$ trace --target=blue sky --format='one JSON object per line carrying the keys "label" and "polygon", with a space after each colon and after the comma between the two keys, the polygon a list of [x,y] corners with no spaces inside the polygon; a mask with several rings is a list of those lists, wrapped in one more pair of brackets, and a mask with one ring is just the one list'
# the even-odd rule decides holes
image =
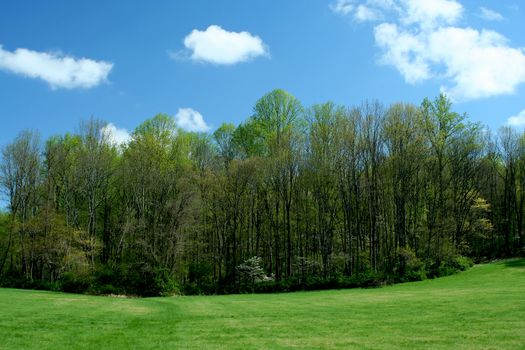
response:
{"label": "blue sky", "polygon": [[23,129],[38,129],[44,138],[76,129],[80,121],[92,116],[114,124],[113,132],[123,137],[143,121],[161,112],[175,116],[181,126],[188,129],[212,131],[223,122],[240,123],[250,116],[256,100],[273,88],[283,88],[299,98],[305,106],[328,101],[349,106],[376,99],[386,104],[401,101],[419,104],[424,97],[433,97],[444,91],[455,100],[455,109],[495,129],[509,122],[519,127],[525,124],[525,3],[517,0],[468,1],[464,0],[322,0],[269,1],[265,0],[237,1],[20,1],[0,1],[0,146],[8,143]]}

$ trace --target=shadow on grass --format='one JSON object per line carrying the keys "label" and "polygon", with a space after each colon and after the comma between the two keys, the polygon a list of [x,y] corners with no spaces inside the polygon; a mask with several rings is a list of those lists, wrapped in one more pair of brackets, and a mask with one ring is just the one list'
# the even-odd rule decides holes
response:
{"label": "shadow on grass", "polygon": [[520,258],[511,260],[505,262],[505,266],[508,267],[521,268],[525,267],[525,258]]}

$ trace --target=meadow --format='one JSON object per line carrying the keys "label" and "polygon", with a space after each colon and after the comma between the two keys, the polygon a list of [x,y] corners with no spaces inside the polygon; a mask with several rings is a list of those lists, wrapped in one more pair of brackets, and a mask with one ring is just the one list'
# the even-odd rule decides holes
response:
{"label": "meadow", "polygon": [[133,349],[150,348],[161,349],[288,349],[292,348],[325,349],[525,349],[525,259],[516,259],[487,264],[477,265],[469,270],[452,276],[379,288],[273,294],[210,296],[185,296],[150,298],[124,298],[80,295],[28,290],[0,289],[0,349]]}

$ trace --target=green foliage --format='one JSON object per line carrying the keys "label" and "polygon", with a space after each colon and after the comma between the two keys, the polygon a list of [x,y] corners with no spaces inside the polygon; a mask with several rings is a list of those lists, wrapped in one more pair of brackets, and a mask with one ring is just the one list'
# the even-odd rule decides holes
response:
{"label": "green foliage", "polygon": [[140,125],[136,128],[133,134],[136,139],[152,138],[158,141],[162,144],[169,144],[173,137],[177,132],[177,127],[173,118],[165,114],[159,114],[154,117],[145,121]]}
{"label": "green foliage", "polygon": [[267,276],[262,266],[262,258],[255,256],[246,260],[241,264],[236,267],[237,272],[240,282],[241,286],[241,290],[245,289],[245,288],[253,290],[256,284],[263,281],[269,281],[274,279]]}
{"label": "green foliage", "polygon": [[463,256],[458,256],[454,259],[453,263],[456,268],[460,271],[465,271],[474,265],[472,260],[470,258]]}
{"label": "green foliage", "polygon": [[[7,237],[8,233],[9,221],[9,217],[8,213],[3,213],[5,212],[0,211],[0,242],[3,242]],[[2,245],[2,243],[0,243],[0,248]]]}
{"label": "green foliage", "polygon": [[[179,288],[178,284],[174,279],[171,273],[165,269],[156,269],[153,281],[153,287],[150,295],[153,296],[161,295],[162,296],[168,296],[175,295],[179,294]],[[139,291],[143,291],[145,289],[139,289]]]}
{"label": "green foliage", "polygon": [[89,292],[92,294],[117,295],[122,294],[126,294],[126,290],[125,275],[122,265],[114,265],[108,264],[106,265],[98,266],[94,273],[94,280],[90,288]]}
{"label": "green foliage", "polygon": [[432,262],[427,268],[429,277],[439,277],[452,275],[461,271],[464,271],[473,266],[473,262],[470,258],[458,255],[449,255],[442,260],[438,262]]}
{"label": "green foliage", "polygon": [[182,289],[183,294],[188,295],[211,294],[215,294],[218,286],[215,286],[211,277],[212,273],[212,267],[210,264],[201,262],[191,262],[188,267],[188,278]]}
{"label": "green foliage", "polygon": [[371,286],[448,275],[467,268],[466,256],[477,262],[524,253],[525,233],[525,135],[506,127],[495,137],[453,110],[452,102],[443,94],[433,100],[425,99],[420,106],[397,103],[387,107],[375,101],[348,108],[329,102],[304,108],[298,99],[279,88],[268,93],[255,102],[252,116],[239,125],[223,124],[213,134],[188,132],[179,128],[172,117],[161,113],[137,126],[129,142],[116,148],[102,128],[107,124],[93,118],[81,124],[77,133],[49,138],[43,151],[36,133],[25,131],[3,148],[0,166],[0,187],[9,197],[9,214],[0,217],[0,278],[9,277],[10,285],[31,286],[37,281],[66,290],[106,294],[163,295],[178,291],[187,294],[230,293],[252,291],[282,291]]}
{"label": "green foliage", "polygon": [[61,277],[59,281],[60,285],[60,289],[65,292],[72,293],[83,293],[87,292],[90,287],[92,283],[92,279],[90,275],[87,274],[83,275],[77,275],[71,272],[65,272]]}
{"label": "green foliage", "polygon": [[213,133],[213,137],[218,147],[220,156],[224,159],[225,162],[229,162],[235,158],[237,151],[236,146],[234,142],[234,134],[236,129],[234,125],[229,123],[224,123]]}
{"label": "green foliage", "polygon": [[165,296],[179,294],[179,288],[169,271],[162,269],[156,269],[144,264],[131,264],[127,265],[102,265],[94,272],[93,277],[88,290],[90,294],[123,294],[147,297],[158,296]]}
{"label": "green foliage", "polygon": [[41,290],[58,291],[62,291],[60,281],[56,281],[36,280],[14,274],[7,273],[3,275],[0,279],[0,288],[15,288],[24,289]]}
{"label": "green foliage", "polygon": [[232,136],[232,140],[234,147],[238,149],[241,157],[243,158],[256,157],[263,156],[264,152],[264,140],[260,126],[252,118],[246,122],[238,126],[235,130]]}
{"label": "green foliage", "polygon": [[409,248],[399,248],[397,254],[396,267],[395,265],[394,271],[397,281],[405,282],[406,281],[417,281],[424,280],[426,277],[425,265],[416,255],[414,251]]}
{"label": "green foliage", "polygon": [[188,270],[188,281],[190,282],[194,282],[199,284],[204,282],[208,279],[210,274],[212,270],[211,266],[209,264],[200,262],[194,262],[189,265]]}

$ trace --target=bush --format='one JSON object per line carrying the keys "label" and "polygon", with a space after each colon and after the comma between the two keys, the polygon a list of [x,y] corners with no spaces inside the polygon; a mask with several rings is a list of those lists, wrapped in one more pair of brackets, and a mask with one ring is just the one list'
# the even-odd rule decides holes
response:
{"label": "bush", "polygon": [[146,264],[130,264],[128,265],[102,266],[95,271],[93,281],[88,292],[95,294],[126,294],[149,297],[153,296],[170,295],[178,292],[178,287],[168,271],[164,269],[155,269]]}
{"label": "bush", "polygon": [[154,284],[155,288],[158,292],[158,295],[166,296],[169,295],[180,294],[178,285],[175,281],[167,269],[158,269],[155,271]]}
{"label": "bush", "polygon": [[94,273],[94,279],[93,283],[90,288],[89,292],[92,294],[123,294],[125,289],[122,284],[123,284],[123,278],[121,269],[117,266],[105,265],[101,265]]}
{"label": "bush", "polygon": [[124,278],[124,283],[127,293],[147,297],[151,296],[170,295],[178,292],[178,287],[168,271],[164,269],[155,269],[146,264],[139,265],[132,265],[128,266],[126,274]]}
{"label": "bush", "polygon": [[72,293],[83,293],[87,292],[89,288],[92,283],[92,278],[88,275],[77,275],[70,272],[66,272],[61,276],[60,281],[60,289],[65,292]]}
{"label": "bush", "polygon": [[460,255],[451,255],[446,257],[440,261],[436,261],[430,264],[428,268],[428,273],[430,277],[437,277],[448,276],[456,273],[460,271],[464,271],[473,266],[473,263],[471,259]]}
{"label": "bush", "polygon": [[445,261],[441,261],[440,266],[439,264],[437,275],[436,277],[442,277],[452,275],[458,272],[458,270],[454,267],[449,264]]}
{"label": "bush", "polygon": [[454,260],[454,265],[458,270],[463,271],[464,271],[468,269],[474,265],[472,260],[470,258],[463,256],[457,256]]}
{"label": "bush", "polygon": [[256,293],[264,293],[287,292],[302,291],[323,290],[330,289],[353,288],[359,287],[368,288],[378,287],[384,284],[384,279],[380,274],[369,272],[365,273],[361,273],[353,276],[342,276],[326,278],[323,278],[319,276],[294,277],[277,281],[267,281],[256,283],[253,291]]}
{"label": "bush", "polygon": [[247,291],[254,292],[255,287],[258,283],[265,282],[269,282],[273,281],[273,277],[267,276],[262,265],[262,258],[255,256],[246,260],[241,264],[236,267],[236,271],[239,279],[239,285],[240,291]]}
{"label": "bush", "polygon": [[399,282],[418,281],[426,279],[427,275],[424,263],[416,256],[415,252],[408,248],[399,248],[397,252],[397,256],[396,263],[394,269],[394,278],[395,282]]}
{"label": "bush", "polygon": [[50,281],[34,280],[14,275],[3,275],[0,279],[0,287],[7,288],[33,289],[36,290],[46,290],[59,291],[61,290],[60,283],[56,281]]}
{"label": "bush", "polygon": [[384,284],[385,279],[381,274],[372,272],[367,272],[369,273],[362,273],[356,276],[356,282],[358,287],[371,288],[379,287]]}
{"label": "bush", "polygon": [[194,282],[200,285],[201,284],[206,283],[209,279],[209,277],[212,273],[212,267],[207,263],[203,263],[195,262],[189,264],[188,269],[188,279],[190,283]]}

